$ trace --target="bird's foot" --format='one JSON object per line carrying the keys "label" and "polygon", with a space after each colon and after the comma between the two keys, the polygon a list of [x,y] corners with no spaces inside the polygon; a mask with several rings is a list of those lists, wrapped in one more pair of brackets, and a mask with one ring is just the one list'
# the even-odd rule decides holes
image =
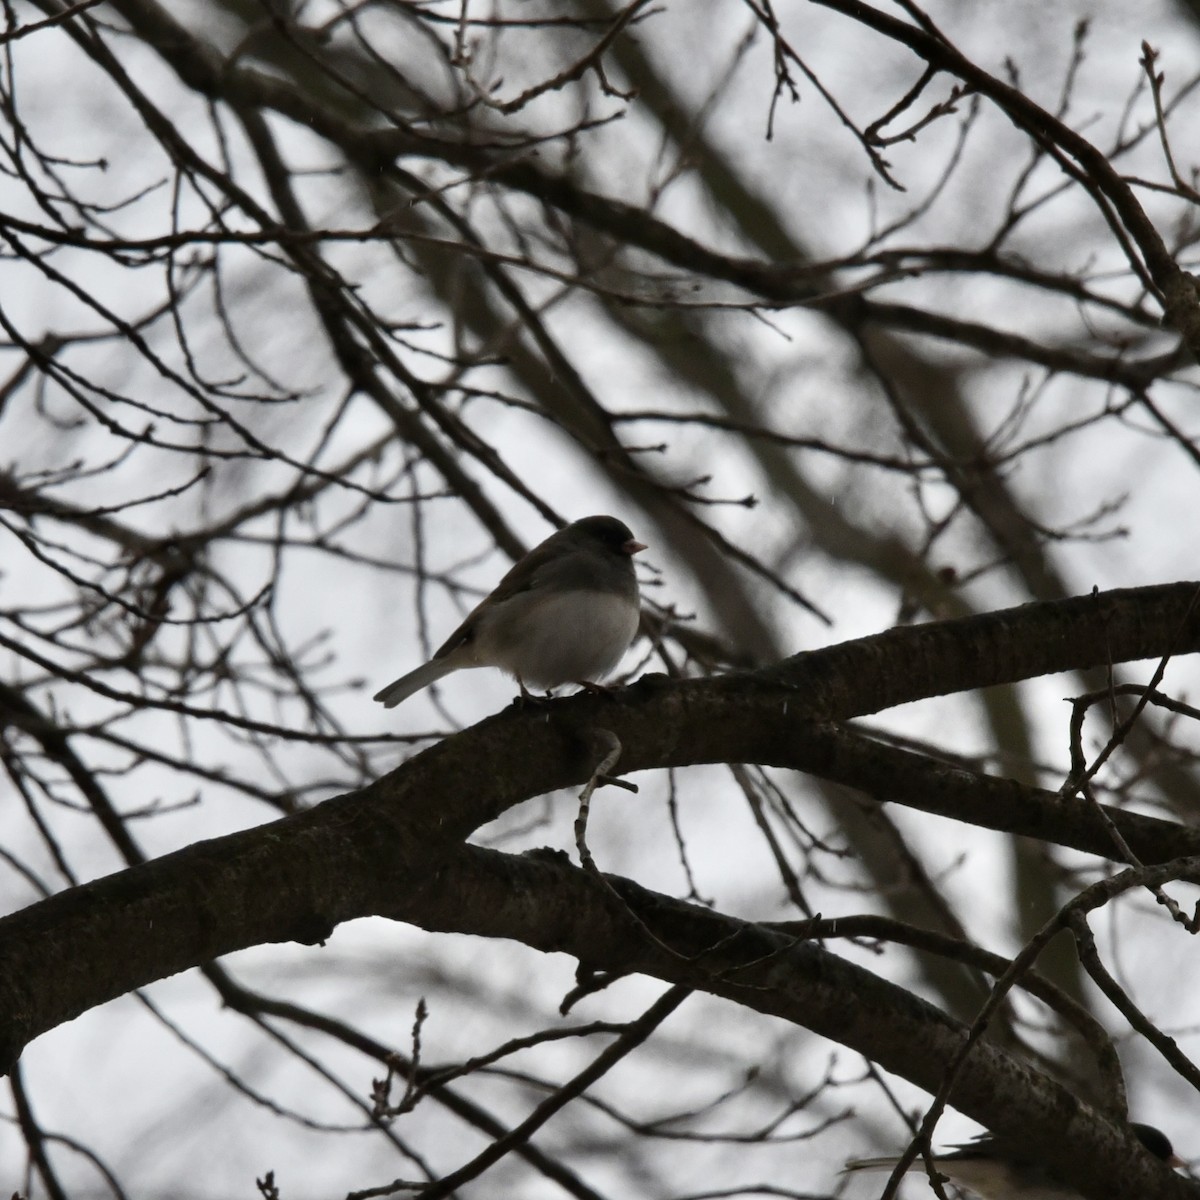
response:
{"label": "bird's foot", "polygon": [[584,680],[573,681],[584,691],[592,695],[602,696],[610,698],[613,698],[615,694],[615,689],[611,687],[592,681]]}
{"label": "bird's foot", "polygon": [[518,709],[531,708],[542,708],[553,698],[551,693],[547,692],[544,696],[537,695],[529,690],[519,677],[517,680],[520,691],[519,695],[513,699],[513,707]]}

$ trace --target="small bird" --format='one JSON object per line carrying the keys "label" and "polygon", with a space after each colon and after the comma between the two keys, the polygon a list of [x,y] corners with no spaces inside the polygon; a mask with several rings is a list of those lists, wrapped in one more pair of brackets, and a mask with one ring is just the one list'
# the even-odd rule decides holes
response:
{"label": "small bird", "polygon": [[[935,1168],[955,1185],[966,1189],[983,1200],[1081,1200],[1080,1194],[1057,1180],[1052,1173],[1032,1160],[1017,1147],[992,1134],[984,1134],[970,1142],[952,1147],[950,1151],[932,1156]],[[1134,1123],[1129,1127],[1148,1152],[1176,1169],[1185,1165],[1176,1155],[1167,1136],[1152,1126]],[[853,1160],[846,1164],[844,1172],[892,1170],[899,1160],[898,1156]],[[924,1169],[922,1160],[918,1156],[910,1169]]]}
{"label": "small bird", "polygon": [[546,689],[570,682],[593,684],[614,670],[637,632],[640,604],[632,557],[645,548],[622,521],[610,516],[592,516],[578,520],[555,533],[516,562],[492,592],[472,610],[429,661],[384,687],[372,698],[390,708],[449,673],[466,668],[497,667],[515,677],[524,697],[529,684]]}

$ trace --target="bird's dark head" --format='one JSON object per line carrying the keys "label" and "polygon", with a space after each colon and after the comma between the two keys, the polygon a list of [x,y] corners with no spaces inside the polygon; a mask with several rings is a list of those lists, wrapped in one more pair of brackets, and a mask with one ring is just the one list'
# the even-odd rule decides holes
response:
{"label": "bird's dark head", "polygon": [[613,553],[631,556],[646,548],[644,544],[637,541],[630,530],[622,521],[610,516],[599,515],[584,518],[573,523],[570,528],[594,540]]}
{"label": "bird's dark head", "polygon": [[1152,1154],[1169,1165],[1177,1168],[1185,1165],[1182,1159],[1174,1153],[1172,1145],[1166,1135],[1156,1128],[1145,1124],[1133,1123],[1131,1128],[1144,1147]]}

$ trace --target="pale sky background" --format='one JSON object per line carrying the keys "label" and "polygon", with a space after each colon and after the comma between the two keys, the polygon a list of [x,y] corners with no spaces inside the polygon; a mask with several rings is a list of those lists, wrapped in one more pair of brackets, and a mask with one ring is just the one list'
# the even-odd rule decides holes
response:
{"label": "pale sky background", "polygon": [[[22,1064],[41,1123],[97,1149],[137,1196],[253,1197],[255,1177],[274,1169],[286,1200],[336,1196],[415,1172],[373,1131],[349,1138],[287,1122],[243,1095],[126,996],[36,1040]],[[268,946],[235,955],[226,965],[252,987],[334,1011],[405,1051],[418,997],[431,1000],[424,1049],[427,1062],[454,1060],[546,1023],[573,982],[574,961],[508,944],[444,937],[375,919],[340,927],[326,947]],[[1051,556],[1075,593],[1197,577],[1194,533],[1200,478],[1175,445],[1107,427],[1032,460],[1011,482],[1044,515],[1070,522],[1125,491],[1124,540],[1057,546]],[[1200,67],[1197,31],[1169,4],[1019,4],[941,5],[931,11],[964,51],[995,72],[1011,54],[1035,99],[1054,103],[1079,17],[1094,22],[1069,119],[1103,145],[1139,73],[1140,39],[1153,42],[1174,85]],[[858,1079],[858,1057],[812,1035],[697,994],[670,1018],[645,1056],[626,1060],[598,1089],[645,1118],[712,1100],[757,1066],[765,1083],[713,1116],[713,1129],[752,1125],[776,1102],[814,1087],[832,1058],[836,1079]],[[411,583],[351,565],[337,569],[296,552],[279,580],[281,632],[290,646],[324,634],[322,679],[355,682],[327,699],[346,727],[363,734],[449,730],[428,693],[387,714],[368,700],[375,688],[420,661]],[[813,552],[749,454],[680,428],[646,424],[622,431],[629,443],[671,442],[657,469],[670,479],[712,474],[712,495],[757,495],[759,507],[704,510],[731,542],[755,548],[837,621],[830,627],[769,597],[779,642],[789,653],[876,632],[896,622],[899,597],[877,579]],[[768,196],[789,198],[797,229],[831,255],[852,249],[863,233],[867,164],[809,86],[799,106],[780,101],[773,141],[764,138],[771,87],[770,51],[761,38],[713,107],[710,129]],[[846,1086],[788,1124],[797,1131],[850,1106],[859,1114],[813,1141],[757,1146],[683,1144],[623,1158],[616,1125],[612,1145],[579,1145],[566,1157],[607,1197],[671,1196],[754,1178],[818,1195],[833,1194],[844,1158],[902,1144],[900,1126],[872,1090]],[[729,310],[720,321],[744,385],[782,430],[895,448],[894,429],[864,397],[843,340],[831,337],[824,317],[798,309],[766,316]],[[165,177],[166,166],[129,112],[61,36],[49,32],[11,44],[23,117],[59,155],[108,159],[85,187],[117,199]],[[713,629],[714,613],[659,531],[534,416],[480,400],[473,418],[509,464],[566,517],[613,511],[650,545],[642,570],[649,593]],[[240,337],[306,398],[269,414],[237,411],[262,434],[303,453],[343,386],[294,280],[236,253],[231,301]],[[794,916],[753,822],[722,769],[678,772],[680,817],[699,891],[729,913],[768,920]],[[255,1091],[320,1121],[361,1126],[361,1114],[220,1004],[194,971],[149,987],[149,999]],[[985,947],[1014,952],[1005,838],[914,812],[890,811]],[[695,409],[707,403],[575,294],[547,317],[596,394],[613,409]],[[1120,906],[1115,967],[1149,1015],[1196,1054],[1197,947],[1139,898]],[[674,895],[687,892],[666,810],[666,781],[645,774],[637,797],[609,789],[594,803],[589,842],[600,866]],[[911,62],[873,42],[835,15],[807,6],[778,5],[786,28],[836,94],[859,99],[858,118],[878,113],[913,80]],[[742,5],[707,3],[704,22],[679,3],[651,19],[646,50],[686,93],[707,96],[750,17]],[[991,228],[1004,199],[991,160],[1010,178],[1015,132],[991,112],[970,144],[954,198],[910,230],[910,242],[954,243]],[[271,809],[210,786],[199,804],[134,826],[151,855],[273,818]],[[1135,1117],[1162,1125],[1185,1156],[1200,1153],[1185,1085],[1139,1044],[1124,1053]],[[871,723],[969,755],[991,749],[977,698],[955,695],[889,712]],[[0,303],[27,335],[94,327],[97,319],[24,265],[0,260]],[[43,424],[17,408],[0,423],[0,467],[103,460],[121,447],[89,427],[48,442]],[[619,197],[656,162],[661,137],[638,109],[588,138],[589,156],[609,172],[593,186]],[[997,325],[1051,341],[1061,332],[1037,306],[1013,307],[1006,286],[935,278],[906,301],[989,313]],[[341,245],[329,256],[396,320],[434,320],[429,293],[395,293],[396,267],[379,244]],[[478,834],[512,849],[544,845],[572,851],[573,798],[534,799]],[[69,250],[53,260],[125,316],[140,313],[162,286],[159,270],[121,271]],[[948,123],[917,144],[888,151],[906,196],[875,189],[882,223],[921,197],[954,134]],[[201,104],[180,89],[152,53],[121,44],[140,81],[206,154],[214,151]],[[117,388],[184,411],[186,403],[142,361],[104,344],[72,361]],[[471,672],[446,679],[437,696],[454,723],[465,726],[507,705],[514,688],[496,672]],[[1069,680],[1025,683],[1041,763],[1066,763]],[[0,608],[61,597],[63,586],[0,530]],[[445,568],[486,550],[488,537],[450,500],[429,507],[429,563]],[[121,864],[85,812],[53,811],[53,825],[81,879],[105,874]],[[0,779],[0,844],[58,887],[53,866],[11,785]],[[412,532],[407,507],[378,505],[349,539],[378,558],[411,562]],[[668,188],[658,213],[711,245],[746,252],[684,180]],[[888,514],[904,497],[833,461],[812,467],[853,515]],[[311,220],[348,227],[373,218],[338,178],[311,177],[303,194]],[[427,1106],[396,1123],[396,1134],[426,1148],[428,1121],[442,1123],[440,1168],[479,1150],[478,1136]],[[106,781],[123,808],[178,803],[195,789],[163,769]],[[636,977],[586,1001],[572,1020],[629,1019],[661,992],[663,985]],[[180,483],[176,457],[144,451],[95,504]],[[206,504],[235,506],[287,477],[257,464],[220,467]],[[1012,366],[971,361],[968,391],[1002,419],[1021,382]],[[830,887],[809,886],[825,916],[868,910],[853,863],[829,865]],[[327,796],[346,786],[328,752],[292,743],[278,754],[291,783],[328,779]],[[372,1064],[316,1035],[300,1036],[360,1099],[369,1096]],[[131,237],[166,232],[171,202],[169,183],[110,220]],[[323,461],[329,465],[386,430],[377,409],[362,401]],[[191,496],[125,516],[148,533],[187,528],[201,517]],[[272,123],[293,163],[328,167],[335,155],[316,135],[279,121]],[[257,761],[217,729],[195,726],[192,754],[233,767]],[[551,532],[532,507],[488,482],[489,493],[529,545]],[[266,550],[225,548],[218,556],[252,595],[271,569]],[[1045,420],[1099,403],[1101,384],[1055,380]],[[562,1194],[544,1179],[510,1192],[503,1164],[466,1194],[536,1200]],[[0,1123],[0,1194],[20,1187],[21,1137]],[[1025,594],[995,572],[968,591],[980,609],[1022,602]],[[901,950],[878,956],[837,946],[881,974],[920,987]],[[428,638],[437,646],[460,611],[441,591],[429,591]],[[220,337],[203,329],[193,348],[211,376],[232,368]],[[1195,430],[1193,390],[1158,384],[1155,399]],[[64,687],[55,698],[76,721],[109,710],[80,687]],[[1187,156],[1200,132],[1200,91],[1177,116],[1176,144]],[[0,177],[0,213],[38,220],[18,181]],[[0,909],[30,904],[34,890],[12,870],[0,869]],[[1095,223],[1074,198],[1049,216],[1070,240]],[[567,1074],[587,1059],[569,1043],[540,1052],[539,1069]],[[1172,662],[1165,687],[1185,700],[1198,692],[1195,661]],[[84,1162],[59,1155],[79,1197],[106,1194]],[[814,796],[802,806],[814,833],[837,839],[836,823]],[[175,722],[151,713],[138,719],[139,737],[177,740]],[[486,591],[509,564],[495,552],[468,572]],[[535,1139],[553,1146],[572,1141],[570,1108]],[[1163,175],[1153,140],[1134,158],[1139,173]],[[951,1112],[938,1130],[956,1141],[977,1127]],[[951,536],[944,557],[949,566],[972,562],[972,548]],[[925,1095],[893,1080],[905,1104],[918,1109]],[[561,96],[543,100],[546,122],[561,118]],[[377,760],[383,770],[407,753],[400,745]],[[151,343],[168,347],[172,330],[160,322]],[[859,1180],[844,1195],[878,1195]],[[203,21],[203,5],[173,8]],[[18,359],[0,354],[0,380]],[[525,84],[506,74],[506,96]]]}

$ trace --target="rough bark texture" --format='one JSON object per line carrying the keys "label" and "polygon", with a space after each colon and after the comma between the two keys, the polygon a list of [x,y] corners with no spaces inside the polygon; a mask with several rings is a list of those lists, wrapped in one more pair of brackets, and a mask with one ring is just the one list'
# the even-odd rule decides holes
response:
{"label": "rough bark texture", "polygon": [[[526,798],[585,781],[598,758],[593,730],[610,729],[622,742],[621,772],[716,762],[750,762],[793,767],[858,787],[872,796],[978,821],[1031,834],[1100,854],[1117,855],[1087,804],[930,762],[822,723],[933,695],[1092,665],[1188,652],[1200,644],[1195,584],[1174,584],[1019,608],[983,617],[901,629],[791,658],[770,671],[680,683],[653,675],[611,699],[581,696],[534,711],[510,709],[417,755],[372,786],[273,824],[201,843],[60,894],[0,921],[0,1059],[9,1067],[32,1038],[124,992],[247,946],[279,941],[319,942],[342,920],[380,914],[428,928],[516,939],[537,949],[570,953],[589,966],[622,973],[641,972],[712,992],[842,1042],[933,1092],[965,1033],[962,1027],[916,997],[816,945],[611,880],[621,900],[560,856],[507,855],[463,844],[475,829]],[[953,1092],[954,1105],[998,1131],[1017,1134],[1092,1196],[1193,1196],[1197,1189],[1142,1158],[1129,1168],[1116,1134],[1070,1094],[997,1048],[976,1047]],[[1163,821],[1113,814],[1138,854],[1151,862],[1200,851],[1200,835]]]}

